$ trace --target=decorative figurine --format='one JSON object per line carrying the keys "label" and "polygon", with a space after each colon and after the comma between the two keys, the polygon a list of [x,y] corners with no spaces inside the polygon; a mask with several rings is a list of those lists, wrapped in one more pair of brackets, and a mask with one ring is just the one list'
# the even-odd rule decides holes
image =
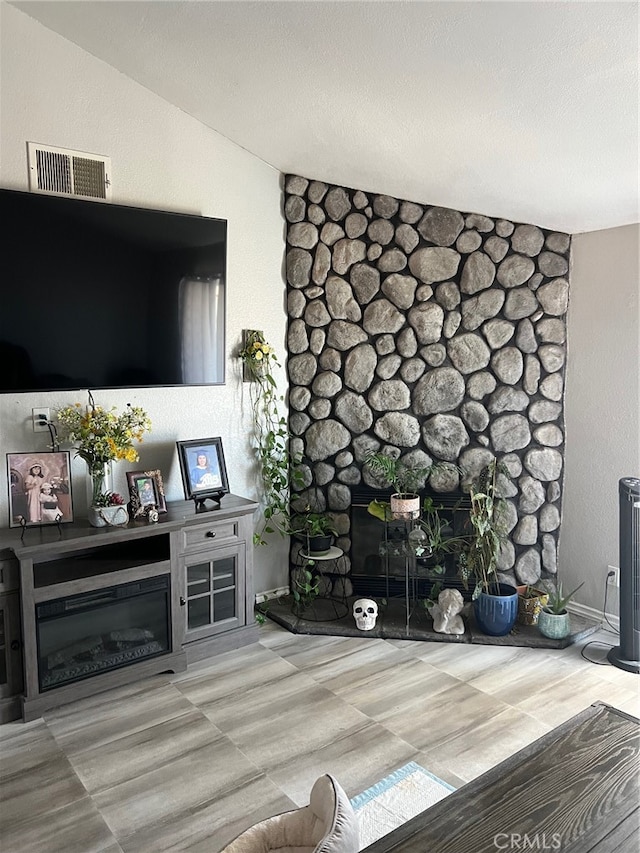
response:
{"label": "decorative figurine", "polygon": [[432,617],[434,630],[439,633],[452,634],[464,634],[465,629],[462,617],[459,615],[463,608],[464,602],[462,595],[457,589],[444,589],[438,597],[438,602],[428,610]]}
{"label": "decorative figurine", "polygon": [[368,599],[357,599],[353,605],[353,615],[358,629],[363,630],[372,630],[375,626],[378,613],[378,605],[374,600]]}

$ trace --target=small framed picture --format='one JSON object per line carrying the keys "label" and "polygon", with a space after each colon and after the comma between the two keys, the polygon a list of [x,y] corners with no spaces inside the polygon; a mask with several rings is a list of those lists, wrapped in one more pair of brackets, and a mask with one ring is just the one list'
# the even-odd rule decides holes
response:
{"label": "small framed picture", "polygon": [[55,524],[73,522],[73,515],[70,470],[70,451],[57,451],[38,453],[8,453],[7,460],[9,491],[9,527]]}
{"label": "small framed picture", "polygon": [[134,519],[146,516],[151,509],[155,509],[159,513],[167,513],[163,481],[160,470],[151,470],[149,471],[135,471],[126,473],[130,499],[130,514]]}
{"label": "small framed picture", "polygon": [[187,499],[193,499],[200,505],[208,498],[218,501],[225,494],[229,492],[228,480],[222,445],[221,437],[209,438],[177,442],[178,453],[182,476],[185,495]]}

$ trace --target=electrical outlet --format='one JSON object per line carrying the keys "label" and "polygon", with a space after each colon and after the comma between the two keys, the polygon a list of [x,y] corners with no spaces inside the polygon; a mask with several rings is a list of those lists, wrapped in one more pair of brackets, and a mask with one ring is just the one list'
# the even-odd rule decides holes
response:
{"label": "electrical outlet", "polygon": [[35,432],[48,431],[48,424],[50,417],[50,408],[46,407],[39,408],[33,408],[32,413],[33,431]]}
{"label": "electrical outlet", "polygon": [[614,566],[607,566],[607,584],[612,586],[619,587],[620,583],[619,568]]}

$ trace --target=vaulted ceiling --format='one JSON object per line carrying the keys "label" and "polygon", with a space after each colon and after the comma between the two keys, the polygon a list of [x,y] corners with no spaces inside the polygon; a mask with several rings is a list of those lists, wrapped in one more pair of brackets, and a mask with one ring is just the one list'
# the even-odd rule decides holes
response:
{"label": "vaulted ceiling", "polygon": [[278,169],[336,184],[577,233],[638,222],[639,153],[638,92],[638,4],[634,2],[294,2],[90,0],[31,0],[11,4]]}

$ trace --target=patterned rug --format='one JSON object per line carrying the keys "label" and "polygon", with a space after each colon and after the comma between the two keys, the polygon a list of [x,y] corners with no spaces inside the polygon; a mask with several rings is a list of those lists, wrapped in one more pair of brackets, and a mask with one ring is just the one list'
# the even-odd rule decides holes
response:
{"label": "patterned rug", "polygon": [[360,850],[364,848],[422,811],[450,794],[455,788],[432,774],[413,761],[396,770],[365,791],[351,799],[351,803],[358,817],[360,833]]}

